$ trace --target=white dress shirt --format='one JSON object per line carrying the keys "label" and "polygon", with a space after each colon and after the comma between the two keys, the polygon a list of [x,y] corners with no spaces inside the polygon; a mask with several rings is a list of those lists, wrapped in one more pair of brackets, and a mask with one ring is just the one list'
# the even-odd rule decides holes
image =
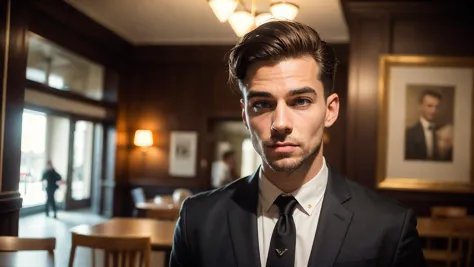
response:
{"label": "white dress shirt", "polygon": [[[291,193],[299,203],[293,214],[296,227],[296,235],[295,262],[294,267],[306,267],[308,264],[321,210],[322,202],[328,179],[328,170],[324,157],[323,160],[323,166],[317,175],[298,189]],[[284,193],[273,184],[264,176],[262,171],[260,171],[258,217],[257,221],[259,249],[260,253],[261,266],[265,267],[268,255],[273,230],[278,219],[278,208],[273,203],[277,197]]]}
{"label": "white dress shirt", "polygon": [[430,126],[434,128],[434,124],[431,123],[422,117],[420,117],[420,121],[424,131],[425,140],[427,149],[427,154],[428,158],[431,158],[433,155],[434,143],[433,136],[433,132],[434,131],[430,130]]}

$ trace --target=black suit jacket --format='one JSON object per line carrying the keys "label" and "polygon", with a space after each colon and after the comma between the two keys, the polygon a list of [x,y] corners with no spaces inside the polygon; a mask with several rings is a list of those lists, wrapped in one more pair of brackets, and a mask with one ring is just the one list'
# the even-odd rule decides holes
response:
{"label": "black suit jacket", "polygon": [[[390,267],[424,267],[425,263],[416,228],[416,218],[412,210],[376,194],[345,178],[330,168],[328,183],[323,202],[317,230],[308,266],[315,267],[367,267],[371,266]],[[174,243],[170,259],[170,267],[261,267],[260,263],[257,227],[258,170],[254,175],[240,179],[224,187],[188,198],[183,204],[175,231]]]}
{"label": "black suit jacket", "polygon": [[419,121],[418,123],[411,127],[406,130],[405,139],[405,159],[424,160],[428,159],[427,149],[423,126],[422,125]]}

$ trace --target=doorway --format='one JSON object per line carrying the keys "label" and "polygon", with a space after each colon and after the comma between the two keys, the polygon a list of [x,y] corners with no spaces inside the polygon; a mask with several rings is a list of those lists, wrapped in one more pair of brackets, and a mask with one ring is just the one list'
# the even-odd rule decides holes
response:
{"label": "doorway", "polygon": [[93,201],[94,196],[100,201],[100,191],[99,184],[101,169],[103,132],[101,123],[71,116],[61,115],[30,109],[23,109],[22,147],[19,190],[23,199],[22,215],[42,211],[46,200],[45,186],[42,177],[47,161],[51,161],[56,172],[60,175],[62,180],[58,183],[59,187],[55,194],[55,199],[59,209],[69,210],[85,208],[91,208],[92,202],[101,205],[99,201]]}

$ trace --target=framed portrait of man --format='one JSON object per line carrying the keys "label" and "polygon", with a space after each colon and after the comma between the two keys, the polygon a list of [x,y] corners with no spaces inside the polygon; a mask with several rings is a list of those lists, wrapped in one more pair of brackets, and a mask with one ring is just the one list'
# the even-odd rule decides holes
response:
{"label": "framed portrait of man", "polygon": [[473,126],[474,78],[474,59],[469,58],[432,57],[401,55],[382,55],[380,59],[379,80],[379,101],[377,183],[377,188],[416,190],[466,192],[474,192],[473,151],[474,153]]}

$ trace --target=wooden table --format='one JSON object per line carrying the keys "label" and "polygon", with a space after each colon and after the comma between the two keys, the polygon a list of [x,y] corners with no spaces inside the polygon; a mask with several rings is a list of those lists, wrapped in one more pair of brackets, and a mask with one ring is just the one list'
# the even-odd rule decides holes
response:
{"label": "wooden table", "polygon": [[23,251],[19,252],[0,252],[0,267],[54,267],[54,258],[52,254],[50,254],[46,251]]}
{"label": "wooden table", "polygon": [[150,236],[151,242],[152,250],[158,250],[167,251],[171,249],[173,242],[174,230],[176,223],[175,221],[161,221],[149,219],[135,218],[114,218],[102,223],[90,226],[88,225],[81,225],[71,228],[71,231],[83,235],[96,235],[119,236],[127,236],[131,235],[136,236]]}
{"label": "wooden table", "polygon": [[[458,218],[454,218],[434,219],[430,217],[421,217],[417,218],[417,229],[420,237],[439,238],[438,237],[442,238],[451,236],[456,226],[460,227],[473,226],[474,230],[474,217],[468,216],[470,217]],[[456,237],[463,237],[459,232],[456,235]]]}
{"label": "wooden table", "polygon": [[170,196],[162,196],[160,202],[157,202],[155,199],[151,199],[146,202],[136,204],[136,208],[138,211],[139,217],[145,217],[159,219],[168,219],[175,220],[179,217],[180,206],[175,204],[175,203]]}

